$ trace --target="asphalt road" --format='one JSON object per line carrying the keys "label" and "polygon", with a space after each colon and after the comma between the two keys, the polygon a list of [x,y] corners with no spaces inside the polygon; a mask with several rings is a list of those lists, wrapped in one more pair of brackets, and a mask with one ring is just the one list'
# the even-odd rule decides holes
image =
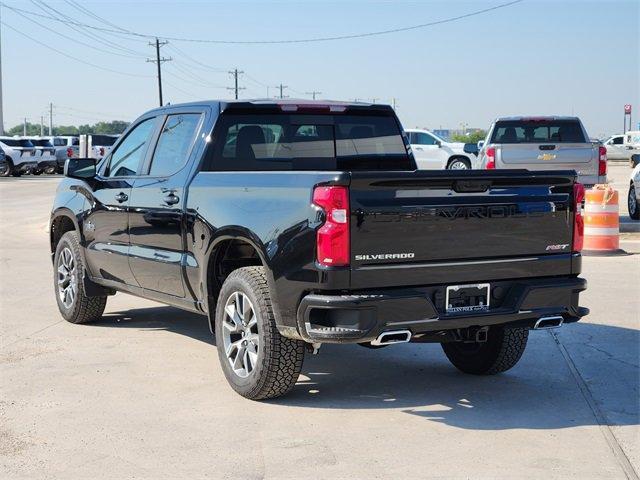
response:
{"label": "asphalt road", "polygon": [[[539,478],[616,479],[633,478],[640,469],[639,344],[640,255],[584,258],[584,275],[590,283],[581,303],[593,312],[580,323],[562,327],[555,336],[545,331],[532,332],[525,356],[513,370],[500,376],[482,378],[463,375],[450,366],[438,345],[406,344],[373,351],[356,346],[323,346],[318,356],[307,356],[301,378],[290,396],[261,404],[240,398],[226,385],[205,318],[122,294],[110,298],[104,320],[92,325],[71,325],[62,320],[55,306],[46,225],[57,178],[29,178],[0,180],[0,478],[293,478]],[[640,235],[625,235],[623,249],[640,253]]]}

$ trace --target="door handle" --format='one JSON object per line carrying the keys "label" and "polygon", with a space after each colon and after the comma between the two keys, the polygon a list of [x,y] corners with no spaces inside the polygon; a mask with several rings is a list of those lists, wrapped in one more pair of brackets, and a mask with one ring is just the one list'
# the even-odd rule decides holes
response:
{"label": "door handle", "polygon": [[180,200],[179,197],[172,193],[168,194],[170,195],[165,196],[164,201],[165,203],[169,205],[173,205],[177,204]]}
{"label": "door handle", "polygon": [[128,200],[128,195],[127,195],[123,192],[121,192],[115,196],[115,200],[119,202],[120,203],[124,202]]}
{"label": "door handle", "polygon": [[422,151],[424,149],[421,147],[415,147],[415,151],[416,150]]}

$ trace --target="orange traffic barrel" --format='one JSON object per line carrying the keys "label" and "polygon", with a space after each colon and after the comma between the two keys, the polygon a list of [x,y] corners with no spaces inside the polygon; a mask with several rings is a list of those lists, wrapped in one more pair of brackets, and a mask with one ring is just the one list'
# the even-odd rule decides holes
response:
{"label": "orange traffic barrel", "polygon": [[589,255],[623,254],[627,253],[619,248],[619,217],[618,192],[609,185],[596,185],[585,192],[584,219],[584,240],[583,253]]}

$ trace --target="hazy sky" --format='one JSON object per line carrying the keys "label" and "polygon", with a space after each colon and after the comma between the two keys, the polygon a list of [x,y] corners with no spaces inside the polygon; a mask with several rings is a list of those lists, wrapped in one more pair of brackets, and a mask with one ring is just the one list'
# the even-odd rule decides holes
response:
{"label": "hazy sky", "polygon": [[[275,86],[281,82],[289,87],[284,93],[294,97],[308,97],[304,92],[322,91],[321,99],[372,99],[389,103],[395,96],[404,127],[459,128],[461,122],[486,129],[495,116],[514,114],[574,114],[582,118],[591,137],[622,131],[623,104],[634,104],[634,128],[640,119],[640,1],[528,1],[452,23],[381,36],[316,43],[276,45],[235,45],[191,43],[172,40],[161,51],[175,60],[163,65],[165,101],[175,103],[206,98],[229,98],[232,80],[227,71],[237,66],[247,74],[240,77],[241,97],[262,97],[276,94]],[[138,77],[109,72],[67,57],[2,26],[2,58],[5,128],[22,122],[23,116],[36,123],[54,102],[54,124],[77,124],[114,119],[131,120],[158,103],[154,63],[146,63],[144,55],[152,56],[154,51],[144,39],[99,32],[92,34],[53,20],[31,17],[42,25],[71,38],[63,38],[3,7],[1,21],[50,47],[98,66]],[[78,5],[124,29],[161,36],[232,40],[272,40],[322,37],[391,29],[435,21],[498,5],[509,0],[483,1],[280,1],[240,2],[137,0],[2,0],[6,5],[53,16],[63,15],[89,24],[112,28],[79,9]]]}

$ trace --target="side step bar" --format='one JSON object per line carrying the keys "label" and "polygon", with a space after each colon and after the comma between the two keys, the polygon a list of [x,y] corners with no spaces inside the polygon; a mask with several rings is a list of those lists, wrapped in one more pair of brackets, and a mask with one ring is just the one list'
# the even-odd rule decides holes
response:
{"label": "side step bar", "polygon": [[562,326],[564,320],[562,316],[549,316],[547,317],[542,317],[537,320],[533,328],[536,330],[556,328]]}
{"label": "side step bar", "polygon": [[380,334],[375,340],[371,341],[371,345],[378,346],[389,345],[399,343],[406,343],[410,341],[412,335],[410,330],[392,330],[390,331],[386,331]]}

